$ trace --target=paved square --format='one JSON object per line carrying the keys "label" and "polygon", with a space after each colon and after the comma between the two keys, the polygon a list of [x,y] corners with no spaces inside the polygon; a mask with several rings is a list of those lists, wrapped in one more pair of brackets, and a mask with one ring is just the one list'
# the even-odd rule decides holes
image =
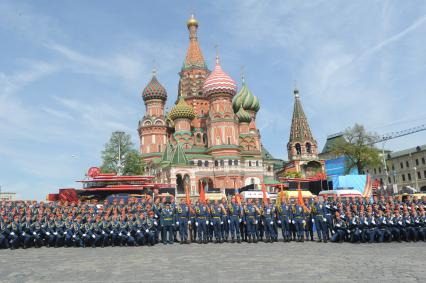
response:
{"label": "paved square", "polygon": [[352,244],[315,243],[311,242],[299,243],[282,243],[235,244],[181,245],[177,244],[165,246],[161,244],[153,247],[119,247],[95,248],[49,248],[18,250],[0,250],[0,282],[7,282],[138,282],[143,281],[168,282],[261,282],[286,282],[363,282],[367,281],[382,282],[424,282],[426,278],[425,267],[426,246],[424,242],[414,243]]}

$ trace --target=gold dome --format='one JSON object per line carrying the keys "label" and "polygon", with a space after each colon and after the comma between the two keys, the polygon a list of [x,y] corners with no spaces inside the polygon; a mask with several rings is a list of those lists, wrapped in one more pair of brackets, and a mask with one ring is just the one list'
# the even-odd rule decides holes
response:
{"label": "gold dome", "polygon": [[195,18],[194,14],[192,14],[190,19],[187,22],[188,29],[190,26],[194,26],[198,27],[198,22]]}

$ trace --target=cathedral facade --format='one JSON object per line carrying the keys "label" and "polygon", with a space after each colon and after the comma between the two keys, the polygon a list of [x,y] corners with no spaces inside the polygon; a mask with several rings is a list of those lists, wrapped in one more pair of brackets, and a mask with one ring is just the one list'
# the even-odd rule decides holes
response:
{"label": "cathedral facade", "polygon": [[239,90],[235,81],[223,70],[218,55],[212,71],[208,69],[198,42],[198,21],[192,16],[187,23],[189,34],[189,44],[184,62],[180,71],[177,97],[175,105],[166,114],[165,107],[168,96],[166,89],[161,84],[154,73],[142,94],[146,109],[145,115],[139,122],[140,151],[150,173],[155,176],[157,182],[176,186],[178,194],[184,194],[186,187],[195,197],[202,188],[219,188],[224,191],[237,189],[250,185],[257,186],[262,183],[266,183],[274,180],[274,166],[277,162],[262,145],[260,133],[256,125],[256,116],[260,108],[259,100],[249,89],[244,79]]}

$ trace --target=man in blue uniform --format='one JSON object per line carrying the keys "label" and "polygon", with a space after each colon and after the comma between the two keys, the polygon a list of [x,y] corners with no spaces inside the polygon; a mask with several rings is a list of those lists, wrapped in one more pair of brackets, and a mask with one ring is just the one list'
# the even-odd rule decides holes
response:
{"label": "man in blue uniform", "polygon": [[318,197],[315,197],[313,202],[311,206],[311,211],[316,229],[318,237],[318,242],[324,241],[325,244],[327,242],[328,228],[326,222],[325,213],[326,215],[326,210],[323,204],[320,202]]}
{"label": "man in blue uniform", "polygon": [[228,208],[229,214],[229,224],[231,236],[231,242],[234,243],[235,241],[235,237],[237,238],[237,242],[241,244],[240,226],[242,211],[242,209],[240,205],[236,203],[236,202],[235,198],[231,198],[231,203]]}
{"label": "man in blue uniform", "polygon": [[173,232],[174,214],[172,209],[170,203],[166,203],[165,208],[161,209],[160,216],[161,214],[160,221],[160,225],[162,229],[162,238],[163,244],[173,244]]}
{"label": "man in blue uniform", "polygon": [[176,213],[175,211],[176,219],[176,224],[179,228],[180,244],[189,244],[188,237],[188,229],[189,213],[190,215],[189,208],[183,199],[181,199],[181,203],[176,206]]}

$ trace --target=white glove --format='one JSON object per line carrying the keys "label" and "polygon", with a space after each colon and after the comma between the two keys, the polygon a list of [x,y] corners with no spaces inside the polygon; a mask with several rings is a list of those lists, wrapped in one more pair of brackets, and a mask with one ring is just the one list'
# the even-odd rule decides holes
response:
{"label": "white glove", "polygon": [[198,222],[195,222],[195,224],[198,228]]}
{"label": "white glove", "polygon": [[340,227],[341,225],[340,224],[336,224],[336,227]]}
{"label": "white glove", "polygon": [[221,225],[222,224],[225,222],[221,221]]}
{"label": "white glove", "polygon": [[256,219],[255,224],[258,224],[258,220],[257,221]]}
{"label": "white glove", "polygon": [[146,229],[145,232],[148,233],[149,233],[149,229]]}
{"label": "white glove", "polygon": [[213,222],[210,222],[210,225],[213,226],[214,225]]}
{"label": "white glove", "polygon": [[106,234],[104,233],[106,232],[102,231],[102,235]]}
{"label": "white glove", "polygon": [[383,224],[386,224],[386,220],[383,220]]}
{"label": "white glove", "polygon": [[346,230],[348,231],[346,232],[350,234],[352,232],[350,230]]}
{"label": "white glove", "polygon": [[71,236],[74,238],[76,238],[76,235]]}
{"label": "white glove", "polygon": [[306,221],[304,220],[302,220],[302,222],[304,225]]}
{"label": "white glove", "polygon": [[392,220],[390,220],[389,223],[393,225],[394,224]]}
{"label": "white glove", "polygon": [[97,237],[93,234],[92,237],[94,239]]}
{"label": "white glove", "polygon": [[120,231],[119,236],[122,236],[122,233]]}
{"label": "white glove", "polygon": [[327,222],[327,219],[325,218],[322,219],[324,220],[322,221]]}
{"label": "white glove", "polygon": [[376,224],[374,218],[371,223],[374,224]]}
{"label": "white glove", "polygon": [[66,230],[63,234],[63,235],[67,235],[67,234]]}
{"label": "white glove", "polygon": [[294,224],[295,224],[295,221],[294,220],[290,221]]}
{"label": "white glove", "polygon": [[84,232],[83,237],[86,237],[86,234]]}
{"label": "white glove", "polygon": [[271,221],[270,224],[273,225],[273,221]]}
{"label": "white glove", "polygon": [[137,230],[137,233],[140,233],[140,230]]}
{"label": "white glove", "polygon": [[55,232],[52,234],[56,235],[59,233]]}
{"label": "white glove", "polygon": [[12,235],[15,235],[15,233],[13,232],[9,233]]}
{"label": "white glove", "polygon": [[409,225],[410,221],[411,220],[406,220],[406,224],[407,222]]}
{"label": "white glove", "polygon": [[191,221],[188,221],[189,226],[191,223]]}
{"label": "white glove", "polygon": [[157,225],[159,224],[155,221],[154,220],[154,225],[158,226]]}
{"label": "white glove", "polygon": [[209,221],[206,221],[206,225],[209,225]]}
{"label": "white glove", "polygon": [[110,231],[110,234],[113,234],[113,231]]}
{"label": "white glove", "polygon": [[178,222],[177,220],[176,225],[179,225],[179,221]]}
{"label": "white glove", "polygon": [[415,220],[415,223],[419,223],[419,220]]}
{"label": "white glove", "polygon": [[33,232],[33,235],[36,235],[36,232]]}
{"label": "white glove", "polygon": [[242,219],[239,219],[240,224],[242,221]]}
{"label": "white glove", "polygon": [[130,232],[126,234],[128,235],[126,236],[130,236]]}
{"label": "white glove", "polygon": [[155,214],[155,218],[158,218],[158,215]]}
{"label": "white glove", "polygon": [[22,236],[25,236],[27,234],[24,232],[23,231]]}
{"label": "white glove", "polygon": [[368,225],[368,221],[365,221],[365,225]]}
{"label": "white glove", "polygon": [[281,224],[281,220],[278,220],[277,223],[280,224]]}
{"label": "white glove", "polygon": [[228,219],[227,222],[230,223],[230,219]]}
{"label": "white glove", "polygon": [[316,220],[312,219],[312,223],[315,223],[315,221]]}
{"label": "white glove", "polygon": [[[46,232],[46,236],[47,234],[49,237],[50,233],[51,232]],[[14,234],[13,231],[12,233]]]}
{"label": "white glove", "polygon": [[398,224],[402,225],[402,221],[398,221]]}

